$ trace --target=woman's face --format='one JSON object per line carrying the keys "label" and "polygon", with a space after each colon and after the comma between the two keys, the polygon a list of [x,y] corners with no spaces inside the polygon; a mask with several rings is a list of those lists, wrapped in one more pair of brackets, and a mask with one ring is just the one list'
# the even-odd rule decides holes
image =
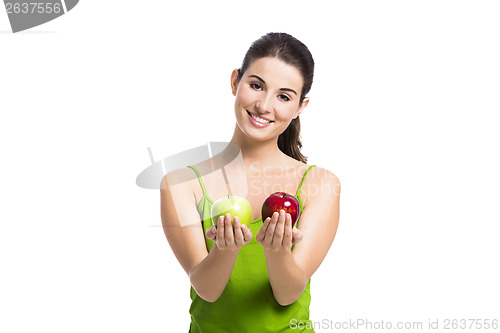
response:
{"label": "woman's face", "polygon": [[297,117],[308,104],[309,99],[305,98],[301,106],[299,103],[300,95],[303,85],[303,79],[298,69],[274,57],[264,57],[253,61],[247,69],[238,83],[237,78],[239,70],[234,70],[231,77],[232,91],[235,98],[235,112],[237,124],[243,133],[259,141],[268,140],[279,135],[286,130],[291,121]]}

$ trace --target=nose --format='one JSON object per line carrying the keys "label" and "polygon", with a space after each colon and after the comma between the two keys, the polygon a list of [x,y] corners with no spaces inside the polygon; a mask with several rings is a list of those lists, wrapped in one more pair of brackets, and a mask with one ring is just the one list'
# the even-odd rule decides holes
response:
{"label": "nose", "polygon": [[262,94],[260,99],[257,101],[256,105],[257,109],[264,113],[270,112],[272,109],[272,95],[268,93],[269,94]]}

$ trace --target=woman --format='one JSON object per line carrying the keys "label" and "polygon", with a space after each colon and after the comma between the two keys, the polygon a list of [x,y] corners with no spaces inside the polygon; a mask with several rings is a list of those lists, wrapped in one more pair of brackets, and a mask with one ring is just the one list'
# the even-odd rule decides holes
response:
{"label": "woman", "polygon": [[[240,222],[238,217],[227,214],[218,219],[217,226],[211,225],[210,208],[215,200],[228,194],[222,173],[206,171],[212,161],[206,161],[180,171],[197,174],[196,182],[187,182],[173,194],[171,186],[172,173],[164,177],[161,190],[162,220],[166,237],[175,255],[190,278],[192,303],[190,309],[191,319],[190,332],[259,332],[314,332],[309,317],[310,291],[310,279],[325,257],[335,237],[339,219],[340,184],[338,178],[328,170],[309,164],[301,152],[299,116],[309,103],[308,93],[313,81],[314,61],[307,47],[295,38],[285,33],[269,33],[253,43],[244,58],[242,66],[231,73],[231,87],[235,100],[236,125],[231,143],[239,147],[243,158],[246,178],[241,181],[250,184],[246,198],[252,206],[252,221],[249,228]],[[293,229],[290,214],[280,211],[263,221],[260,215],[262,203],[269,194],[279,190],[294,194],[299,200],[301,208],[300,218]],[[226,172],[231,173],[229,165]]]}

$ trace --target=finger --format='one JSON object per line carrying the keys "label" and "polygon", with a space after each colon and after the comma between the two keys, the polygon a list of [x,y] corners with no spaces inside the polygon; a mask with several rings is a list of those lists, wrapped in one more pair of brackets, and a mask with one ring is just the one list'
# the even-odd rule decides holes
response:
{"label": "finger", "polygon": [[270,221],[269,220],[269,224],[265,234],[265,237],[264,241],[266,245],[271,245],[272,243],[273,238],[276,225],[279,215],[279,213],[278,212],[274,212]]}
{"label": "finger", "polygon": [[249,243],[252,239],[253,236],[250,227],[249,229],[246,225],[242,225],[242,230],[244,237],[244,239],[245,243]]}
{"label": "finger", "polygon": [[229,246],[234,245],[234,233],[232,223],[232,217],[230,213],[226,213],[225,218],[224,226],[225,230],[225,234],[226,244],[227,245]]}
{"label": "finger", "polygon": [[243,226],[240,221],[239,218],[240,217],[235,216],[234,219],[234,238],[236,245],[240,246],[245,245],[245,243],[243,234],[242,229],[241,227]]}
{"label": "finger", "polygon": [[214,225],[212,225],[206,232],[206,237],[212,240],[214,240],[216,235],[216,229]]}
{"label": "finger", "polygon": [[294,244],[298,242],[303,238],[303,233],[300,231],[301,230],[294,227],[292,234],[293,236],[292,240],[293,244]]}
{"label": "finger", "polygon": [[283,242],[284,232],[284,228],[285,224],[286,214],[284,210],[280,210],[278,220],[276,223],[274,234],[272,242],[272,246],[275,248],[278,248],[282,246]]}
{"label": "finger", "polygon": [[264,241],[265,236],[269,223],[271,219],[269,216],[268,218],[266,218],[263,224],[259,230],[256,236],[256,238],[257,242],[262,243],[263,239]]}
{"label": "finger", "polygon": [[288,213],[287,212],[284,227],[283,246],[290,247],[291,247],[292,243],[293,234],[292,225],[292,219],[290,214]]}
{"label": "finger", "polygon": [[225,244],[224,229],[224,216],[220,216],[218,220],[217,233],[217,235],[218,245],[223,246],[227,245]]}

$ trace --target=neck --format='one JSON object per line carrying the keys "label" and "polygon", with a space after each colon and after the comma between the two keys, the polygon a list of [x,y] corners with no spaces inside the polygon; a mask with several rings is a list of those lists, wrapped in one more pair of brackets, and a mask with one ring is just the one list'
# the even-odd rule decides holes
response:
{"label": "neck", "polygon": [[277,165],[284,161],[286,156],[279,148],[277,143],[278,137],[263,141],[253,139],[242,133],[238,125],[236,124],[233,136],[230,142],[239,146],[243,157],[244,161],[246,167],[253,163],[257,162],[266,165]]}

